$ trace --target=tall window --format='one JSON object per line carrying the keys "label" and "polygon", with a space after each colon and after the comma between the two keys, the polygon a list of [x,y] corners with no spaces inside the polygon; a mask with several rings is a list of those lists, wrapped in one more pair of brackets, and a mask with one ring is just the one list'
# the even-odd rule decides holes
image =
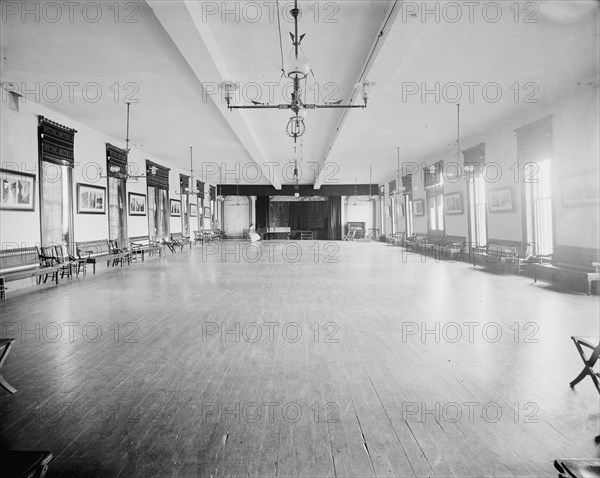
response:
{"label": "tall window", "polygon": [[190,237],[190,193],[189,185],[190,177],[186,175],[180,174],[180,188],[182,211],[181,209],[182,232],[183,236]]}
{"label": "tall window", "polygon": [[390,209],[391,233],[391,234],[395,234],[398,229],[397,225],[396,210],[396,204],[397,206],[396,197],[396,180],[392,180],[394,181],[389,182],[389,187]]}
{"label": "tall window", "polygon": [[469,243],[474,243],[481,246],[487,244],[487,211],[485,181],[482,173],[485,165],[485,146],[483,142],[473,147],[463,151],[464,166],[467,182],[467,196],[469,215]]}
{"label": "tall window", "polygon": [[485,245],[487,242],[487,208],[485,186],[485,180],[481,174],[476,174],[468,178],[468,192],[469,212],[470,234],[470,242],[480,245]]}
{"label": "tall window", "polygon": [[148,212],[149,232],[150,238],[157,241],[168,238],[170,231],[170,212],[168,191],[169,185],[169,169],[147,160],[146,165],[148,208]]}
{"label": "tall window", "polygon": [[517,159],[521,167],[518,171],[523,174],[520,178],[524,200],[522,205],[524,221],[525,239],[529,247],[528,252],[543,254],[553,253],[552,195],[551,190],[552,127],[552,118],[549,116],[515,130],[517,137]]}
{"label": "tall window", "polygon": [[429,231],[444,231],[444,218],[443,195],[443,179],[442,175],[443,161],[439,161],[434,164],[424,169],[424,186],[426,190],[429,224]]}
{"label": "tall window", "polygon": [[127,172],[127,151],[116,147],[108,143],[106,145],[107,158],[108,184],[108,208],[109,230],[109,239],[116,240],[119,246],[123,246],[127,240],[127,220],[126,197],[126,181],[125,176]]}
{"label": "tall window", "polygon": [[437,190],[435,191],[428,191],[427,198],[428,203],[429,223],[429,231],[444,231],[444,221],[443,198],[443,191]]}
{"label": "tall window", "polygon": [[412,188],[412,175],[409,174],[402,177],[402,185],[404,189],[405,228],[407,238],[408,237],[412,236],[414,232],[413,219]]}
{"label": "tall window", "polygon": [[38,123],[40,185],[41,199],[41,245],[59,245],[66,244],[70,252],[73,252],[73,189],[72,170],[74,163],[74,136],[77,131],[53,122],[40,115]]}
{"label": "tall window", "polygon": [[413,211],[412,198],[412,194],[407,194],[404,196],[405,214],[405,218],[406,236],[408,237],[412,236],[414,232],[413,219]]}
{"label": "tall window", "polygon": [[524,167],[527,232],[527,241],[530,248],[529,252],[543,254],[549,254],[553,252],[552,215],[551,174],[551,160],[547,159],[536,163],[529,163]]}
{"label": "tall window", "polygon": [[42,161],[41,188],[41,245],[52,245],[71,244],[73,240],[72,233],[73,223],[72,214],[73,210],[72,203],[72,167],[54,164]]}

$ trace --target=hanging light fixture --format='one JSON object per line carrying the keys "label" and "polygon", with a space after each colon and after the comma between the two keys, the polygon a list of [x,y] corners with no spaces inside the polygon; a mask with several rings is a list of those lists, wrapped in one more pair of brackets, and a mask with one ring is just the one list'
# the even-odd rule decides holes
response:
{"label": "hanging light fixture", "polygon": [[[122,180],[132,180],[136,181],[140,178],[145,178],[149,175],[137,175],[129,173],[128,164],[128,157],[130,150],[129,144],[130,142],[129,136],[130,122],[130,103],[126,101],[127,108],[126,133],[126,137],[125,141],[126,145],[125,150],[125,163],[127,166],[127,171],[124,173],[118,165],[112,164],[108,167],[108,172],[111,172],[110,176],[99,176],[103,178],[111,177]],[[157,173],[158,169],[153,165],[148,171],[153,176]]]}
{"label": "hanging light fixture", "polygon": [[354,86],[360,90],[364,105],[341,104],[341,101],[321,104],[305,104],[302,99],[302,90],[299,82],[306,78],[311,70],[308,60],[300,51],[301,43],[306,34],[298,35],[298,21],[300,14],[297,0],[294,0],[294,6],[290,12],[294,20],[294,33],[290,33],[293,49],[283,67],[284,75],[293,81],[293,90],[290,103],[274,105],[260,103],[253,101],[254,105],[232,105],[233,94],[239,89],[239,85],[227,80],[221,83],[221,88],[224,93],[224,98],[230,111],[236,109],[271,109],[290,110],[292,113],[288,121],[285,131],[296,142],[306,131],[305,121],[308,109],[339,108],[366,108],[370,94],[370,89],[376,83],[364,79]]}
{"label": "hanging light fixture", "polygon": [[372,194],[372,166],[370,166],[369,183],[369,197],[366,199],[359,199],[359,201],[363,201],[367,202],[372,201],[375,199]]}
{"label": "hanging light fixture", "polygon": [[396,190],[395,194],[397,198],[403,195],[405,191],[404,185],[403,187],[402,183],[401,173],[400,162],[400,147],[397,147],[397,181]]}

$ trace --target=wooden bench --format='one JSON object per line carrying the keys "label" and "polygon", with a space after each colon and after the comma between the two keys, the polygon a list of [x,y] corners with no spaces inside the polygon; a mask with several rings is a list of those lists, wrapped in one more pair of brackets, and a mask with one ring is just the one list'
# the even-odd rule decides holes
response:
{"label": "wooden bench", "polygon": [[420,246],[427,238],[427,234],[420,233],[416,233],[409,237],[404,240],[403,245],[407,250],[412,250],[416,252],[419,250]]}
{"label": "wooden bench", "polygon": [[473,268],[479,264],[495,272],[500,272],[503,274],[509,271],[516,272],[518,276],[524,268],[524,249],[522,243],[518,241],[490,239],[487,245],[483,246],[475,246],[473,250]]}
{"label": "wooden bench", "polygon": [[444,240],[445,235],[443,231],[431,231],[426,235],[425,240],[417,244],[417,250],[423,254],[430,254],[435,255],[437,249],[437,245]]}
{"label": "wooden bench", "polygon": [[140,255],[143,263],[146,253],[150,256],[155,255],[153,254],[158,253],[160,258],[162,256],[162,252],[163,246],[158,242],[152,241],[148,235],[144,236],[137,236],[129,237],[130,246],[130,250],[132,257],[136,258]]}
{"label": "wooden bench", "polygon": [[600,477],[600,459],[558,459],[554,461],[554,467],[559,473],[557,478],[585,478]]}
{"label": "wooden bench", "polygon": [[196,230],[198,231],[193,231],[194,233],[194,245],[198,242],[204,243],[207,242],[212,242],[214,239],[212,232],[213,231],[207,230]]}
{"label": "wooden bench", "polygon": [[189,245],[191,251],[192,246],[192,242],[188,236],[183,236],[183,233],[172,233],[171,236],[171,241],[175,246],[180,247],[180,251],[183,251],[183,249],[185,245]]}
{"label": "wooden bench", "polygon": [[592,283],[600,280],[600,264],[599,251],[595,249],[588,249],[556,245],[550,262],[542,261],[533,265],[534,269],[534,283],[541,279],[551,280],[553,284],[558,280],[569,289],[578,290],[586,289],[588,295],[591,295]]}
{"label": "wooden bench", "polygon": [[463,253],[466,240],[466,236],[462,236],[446,235],[443,240],[436,244],[436,258],[453,261],[461,258]]}
{"label": "wooden bench", "polygon": [[0,250],[0,285],[1,299],[5,301],[6,291],[6,282],[36,277],[38,285],[42,282],[42,278],[45,283],[48,277],[53,277],[53,281],[57,284],[59,283],[59,272],[61,267],[57,265],[49,265],[41,263],[39,249],[35,247],[17,248],[12,248]]}
{"label": "wooden bench", "polygon": [[402,245],[404,240],[405,234],[405,232],[397,232],[387,236],[386,241],[388,245]]}
{"label": "wooden bench", "polygon": [[[0,339],[0,368],[1,368],[16,339]],[[16,393],[17,390],[8,383],[0,373],[0,386],[12,394]]]}
{"label": "wooden bench", "polygon": [[106,260],[108,268],[112,264],[113,266],[119,263],[123,266],[124,260],[127,256],[128,252],[114,252],[112,251],[108,240],[104,239],[103,240],[99,240],[76,242],[76,249],[78,258],[85,261],[93,266],[93,272],[95,275],[96,263],[99,261]]}

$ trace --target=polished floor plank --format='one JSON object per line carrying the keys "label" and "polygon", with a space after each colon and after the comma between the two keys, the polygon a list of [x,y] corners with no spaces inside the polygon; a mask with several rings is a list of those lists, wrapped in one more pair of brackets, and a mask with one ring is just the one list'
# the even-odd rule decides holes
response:
{"label": "polished floor plank", "polygon": [[[598,433],[597,393],[590,383],[582,382],[572,391],[567,384],[582,367],[569,335],[598,335],[598,298],[560,292],[525,277],[491,274],[464,263],[435,262],[376,243],[263,243],[261,260],[252,264],[243,258],[244,243],[228,242],[229,255],[224,258],[207,246],[122,268],[112,268],[58,286],[13,292],[2,306],[1,334],[18,338],[2,372],[18,390],[16,395],[0,394],[0,446],[18,449],[50,449],[56,457],[48,476],[291,476],[300,477],[387,476],[410,477],[547,476],[553,474],[552,461],[559,456],[595,457],[599,451],[592,438]],[[502,413],[496,421],[482,416],[482,407]],[[263,335],[254,342],[249,334],[262,324]],[[264,323],[277,324],[272,338],[265,333]],[[67,324],[77,324],[71,341]],[[300,418],[282,413],[300,410]],[[473,323],[473,337],[464,323]],[[502,330],[498,341],[491,332]],[[293,251],[302,251],[297,263]],[[59,340],[51,333],[62,330]],[[467,403],[475,408],[471,417]]]}

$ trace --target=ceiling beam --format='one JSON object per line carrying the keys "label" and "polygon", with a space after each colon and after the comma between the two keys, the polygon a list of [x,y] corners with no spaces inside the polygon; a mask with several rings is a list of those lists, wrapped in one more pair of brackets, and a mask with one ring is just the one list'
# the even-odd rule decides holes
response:
{"label": "ceiling beam", "polygon": [[168,2],[152,0],[147,0],[148,5],[152,8],[156,17],[181,53],[204,88],[204,98],[213,102],[234,133],[245,148],[250,157],[260,168],[263,174],[277,190],[281,189],[281,181],[267,159],[263,149],[258,140],[245,111],[230,112],[221,101],[222,96],[220,91],[215,91],[218,85],[225,80],[230,78],[226,64],[207,24],[202,19],[201,2],[186,2],[178,0],[172,0]]}
{"label": "ceiling beam", "polygon": [[[357,82],[365,79],[374,80],[369,75],[378,59],[379,55],[391,32],[398,23],[397,19],[402,9],[403,0],[395,0],[391,5],[383,23],[365,61]],[[318,190],[324,183],[332,170],[326,166],[332,150],[349,115],[350,110],[346,110],[342,116],[337,126],[334,131],[330,142],[325,154],[314,188]],[[392,76],[396,69],[397,64],[402,60],[402,55],[396,55],[397,59],[392,68],[387,72],[385,82],[381,78],[377,78],[376,91],[382,92],[384,86]],[[354,101],[354,92],[350,102]]]}

